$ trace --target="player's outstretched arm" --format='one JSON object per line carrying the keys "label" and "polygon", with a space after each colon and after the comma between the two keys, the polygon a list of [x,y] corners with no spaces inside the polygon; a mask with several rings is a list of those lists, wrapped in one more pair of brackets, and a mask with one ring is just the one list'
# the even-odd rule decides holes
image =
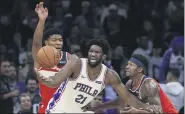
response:
{"label": "player's outstretched arm", "polygon": [[39,18],[39,20],[38,24],[34,33],[34,36],[32,46],[32,55],[34,62],[34,66],[35,68],[39,68],[39,65],[37,59],[37,54],[39,50],[42,46],[42,42],[44,27],[46,18],[48,17],[48,12],[47,8],[44,8],[43,5],[45,3],[41,2],[40,3],[36,5],[35,11],[37,14]]}
{"label": "player's outstretched arm", "polygon": [[[113,109],[122,107],[122,108],[128,105],[123,102],[125,101],[122,101],[118,96],[117,99],[106,102],[101,104],[97,106],[92,108],[92,109],[96,111],[103,110]],[[131,82],[130,79],[129,82],[128,80],[126,84],[127,88],[130,86]]]}
{"label": "player's outstretched arm", "polygon": [[71,55],[69,60],[61,70],[56,74],[54,75],[56,76],[49,76],[49,78],[44,78],[46,77],[41,76],[37,70],[36,68],[35,70],[38,76],[39,81],[40,81],[44,84],[50,87],[58,87],[58,85],[59,85],[72,75],[75,69],[75,67],[80,67],[78,66],[77,66],[79,61],[81,60],[75,55]]}
{"label": "player's outstretched arm", "polygon": [[106,102],[96,106],[97,107],[92,107],[92,111],[96,111],[95,112],[111,109],[114,109],[122,107],[123,102],[122,104],[121,101],[118,97],[117,99],[109,101]]}
{"label": "player's outstretched arm", "polygon": [[142,108],[143,111],[144,108],[146,113],[146,111],[151,112],[155,112],[159,113],[162,112],[161,105],[160,106],[160,101],[158,93],[158,89],[157,86],[154,85],[154,83],[149,83],[147,86],[151,89],[148,89],[147,94],[148,94],[147,96],[150,100],[150,101],[149,105],[145,103],[144,103],[141,101],[135,96],[131,93],[129,91],[126,87],[121,81],[118,75],[115,71],[111,70],[109,70],[107,75],[108,83],[109,84],[113,87],[118,94],[119,96],[123,101],[125,103],[135,108],[139,111],[141,111],[140,109]]}

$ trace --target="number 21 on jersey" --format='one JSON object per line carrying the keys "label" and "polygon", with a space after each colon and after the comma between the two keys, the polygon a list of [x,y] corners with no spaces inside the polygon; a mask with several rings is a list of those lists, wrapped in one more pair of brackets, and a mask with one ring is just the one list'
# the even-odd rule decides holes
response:
{"label": "number 21 on jersey", "polygon": [[79,96],[75,99],[75,102],[82,104],[84,103],[87,98],[88,97],[84,97],[84,96],[80,94],[81,95],[77,95]]}

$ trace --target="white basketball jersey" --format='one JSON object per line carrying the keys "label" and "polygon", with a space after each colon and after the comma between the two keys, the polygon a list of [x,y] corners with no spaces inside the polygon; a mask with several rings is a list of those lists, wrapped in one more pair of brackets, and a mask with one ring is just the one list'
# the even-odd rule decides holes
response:
{"label": "white basketball jersey", "polygon": [[84,107],[85,106],[103,90],[105,86],[104,84],[105,76],[107,71],[107,67],[106,66],[102,64],[102,66],[98,75],[96,79],[95,80],[91,80],[88,75],[87,72],[88,71],[87,66],[88,62],[87,64],[87,59],[83,58],[81,59],[82,63],[82,67],[81,72],[79,76],[75,81],[73,84],[74,88],[73,88],[76,93],[75,96],[75,101],[80,107]]}
{"label": "white basketball jersey", "polygon": [[81,60],[82,64],[81,67],[81,71],[77,79],[73,80],[68,79],[63,83],[60,86],[56,92],[53,97],[48,104],[48,106],[46,112],[53,113],[86,113],[88,112],[83,112],[81,108],[85,106],[91,101],[103,90],[105,86],[104,83],[105,75],[107,71],[107,67],[106,66],[102,64],[102,66],[100,72],[98,76],[95,80],[90,80],[90,79],[87,73],[87,59],[82,58]]}

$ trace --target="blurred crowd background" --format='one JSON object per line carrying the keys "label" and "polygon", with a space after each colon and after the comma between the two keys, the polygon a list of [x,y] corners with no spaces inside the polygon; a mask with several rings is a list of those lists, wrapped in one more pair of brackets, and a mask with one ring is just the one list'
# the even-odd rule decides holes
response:
{"label": "blurred crowd background", "polygon": [[[179,110],[184,106],[184,0],[44,0],[45,5],[49,11],[49,16],[46,23],[46,28],[56,27],[61,29],[64,34],[64,45],[63,50],[75,54],[80,57],[85,57],[84,51],[86,42],[90,39],[95,38],[107,39],[110,45],[111,50],[107,58],[104,62],[108,67],[116,70],[119,73],[124,85],[128,79],[124,74],[124,68],[131,54],[141,54],[148,58],[148,75],[156,80],[160,83],[162,88],[169,97],[176,109]],[[0,86],[0,113],[2,113],[3,109],[7,109],[11,112],[18,113],[27,112],[36,113],[39,105],[40,99],[38,85],[35,74],[33,70],[33,60],[31,54],[31,50],[33,34],[38,21],[38,17],[34,11],[35,6],[40,1],[36,0],[5,0],[0,3]],[[112,88],[107,86],[101,94],[91,102],[92,106],[108,100],[115,99],[117,95]],[[108,110],[107,113],[113,113],[118,110]]]}

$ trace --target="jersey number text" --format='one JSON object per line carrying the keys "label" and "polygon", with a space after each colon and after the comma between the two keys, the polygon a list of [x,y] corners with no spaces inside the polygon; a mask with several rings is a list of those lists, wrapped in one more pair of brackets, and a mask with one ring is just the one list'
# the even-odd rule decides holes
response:
{"label": "jersey number text", "polygon": [[88,97],[84,97],[84,96],[80,94],[81,95],[77,95],[79,96],[74,100],[78,103],[83,104],[87,98]]}

